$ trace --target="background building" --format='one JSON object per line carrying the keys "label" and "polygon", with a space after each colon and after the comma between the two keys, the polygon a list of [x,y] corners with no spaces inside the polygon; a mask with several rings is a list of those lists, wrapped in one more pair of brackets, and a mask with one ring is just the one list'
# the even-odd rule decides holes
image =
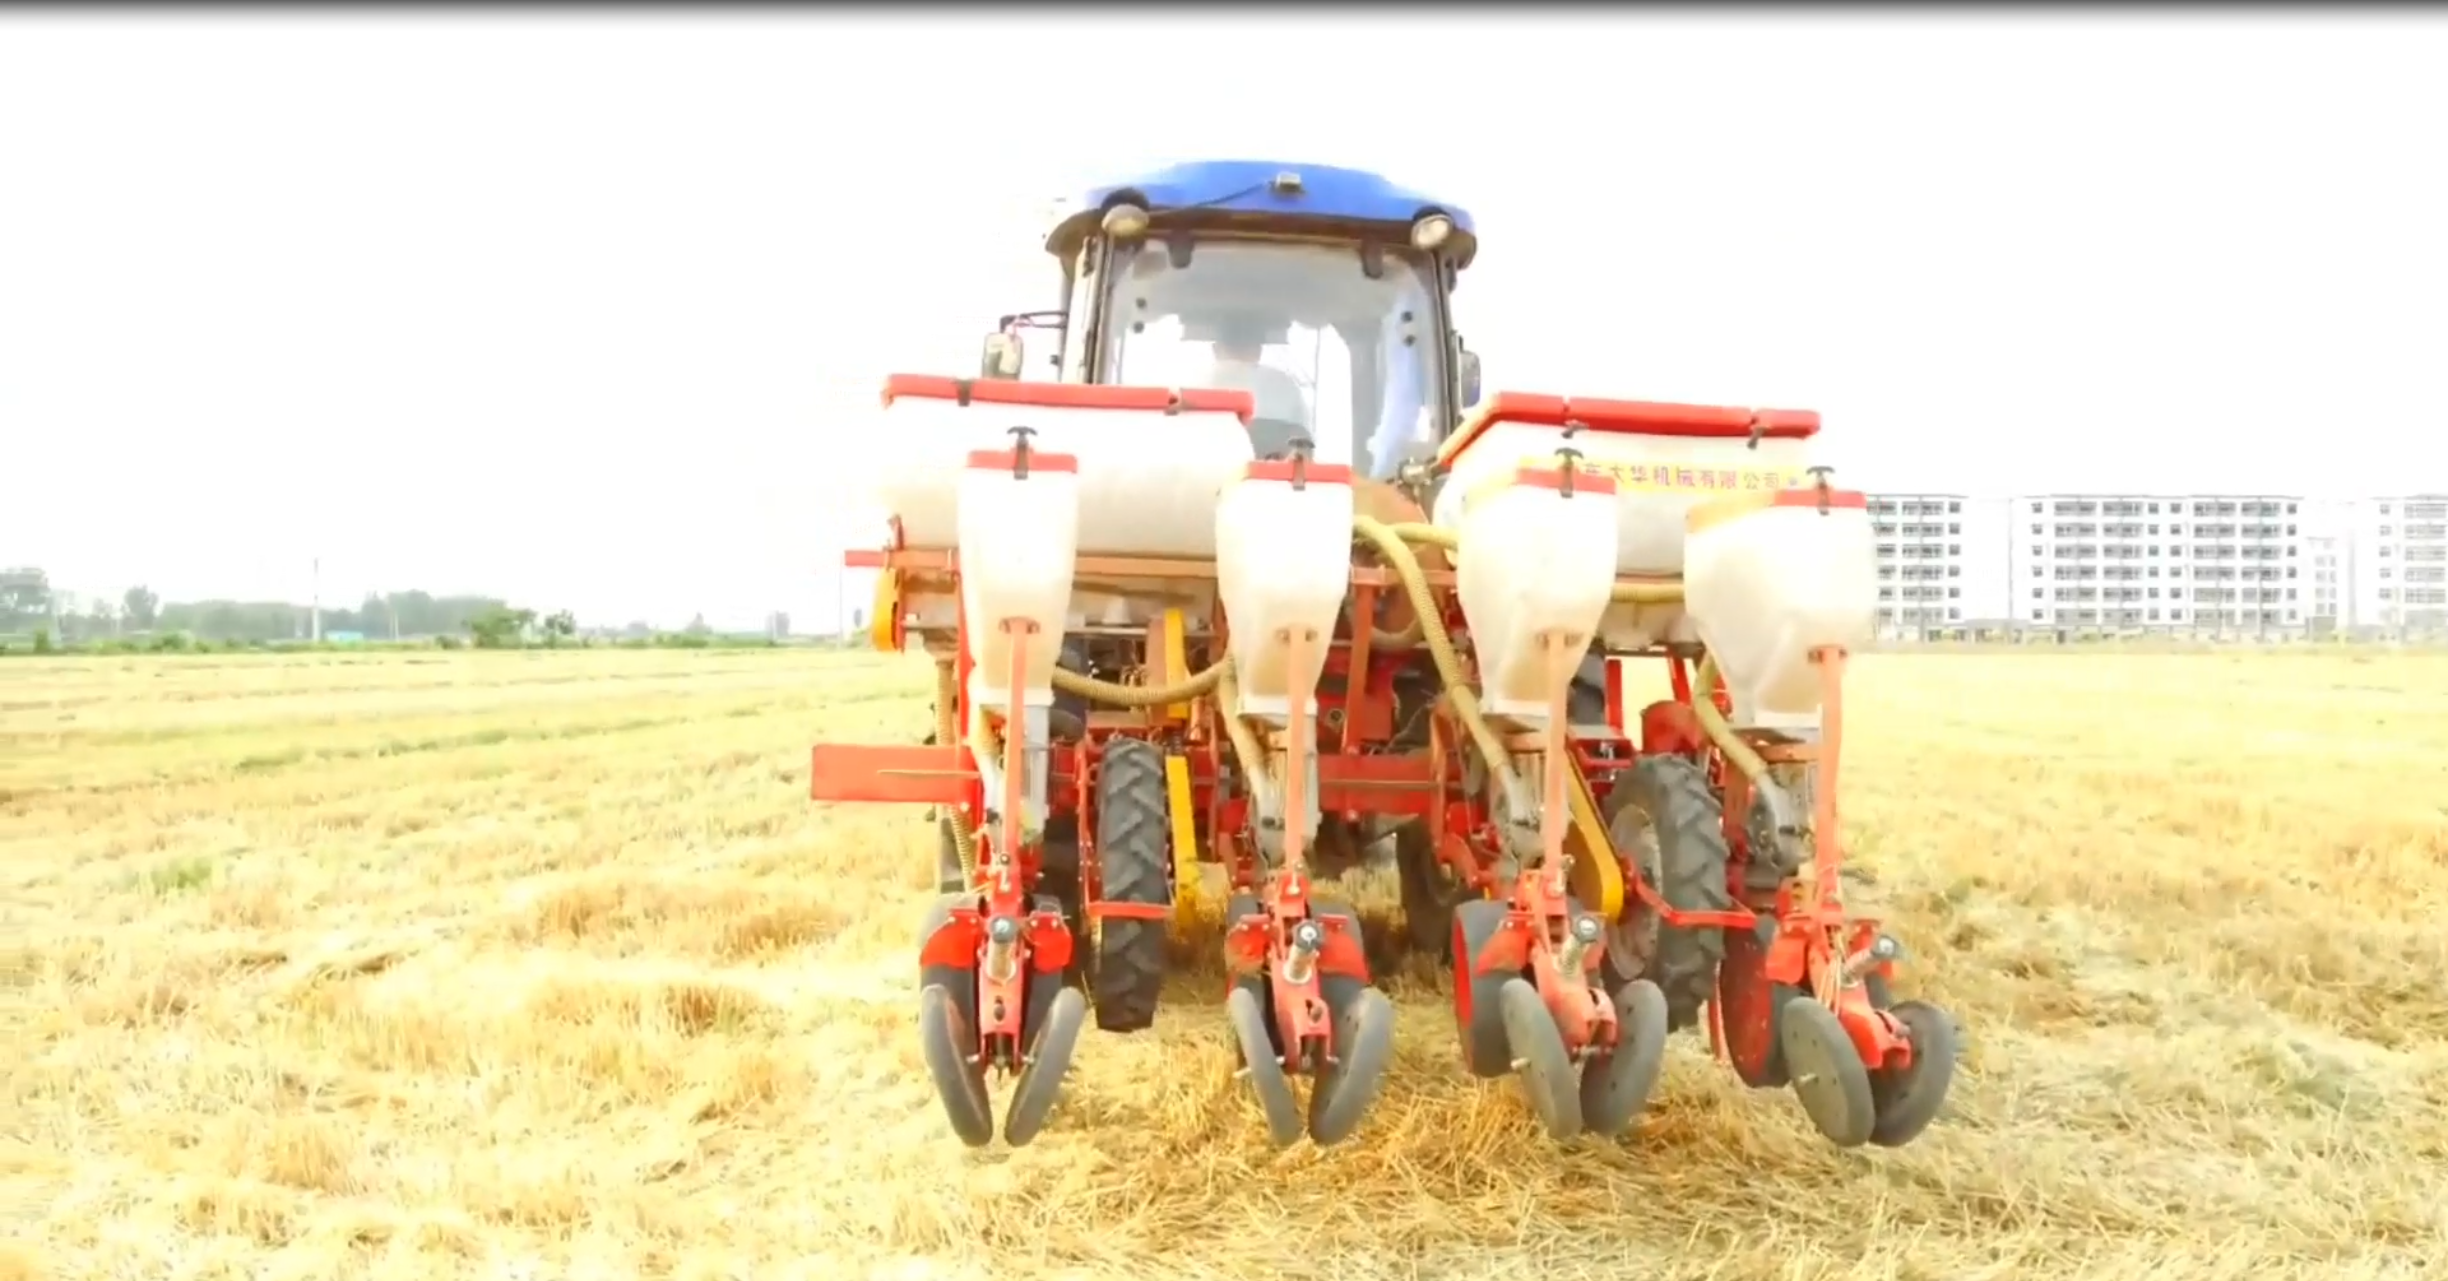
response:
{"label": "background building", "polygon": [[2258,634],[2303,630],[2309,604],[2303,502],[2300,497],[2120,494],[2057,494],[2017,497],[2011,532],[2011,596],[2024,626]]}
{"label": "background building", "polygon": [[2346,524],[2350,553],[2344,567],[2345,628],[2351,633],[2436,634],[2448,630],[2448,492],[2366,499],[2356,504]]}
{"label": "background building", "polygon": [[1878,624],[1883,635],[1908,636],[1938,629],[1997,625],[2007,619],[2005,582],[2008,569],[2003,531],[2006,501],[1958,494],[1872,494],[1868,504],[1876,542],[1879,581]]}
{"label": "background building", "polygon": [[2307,534],[2305,550],[2309,583],[2305,619],[2307,630],[2315,634],[2337,634],[2345,628],[2345,553],[2349,543],[2338,533]]}

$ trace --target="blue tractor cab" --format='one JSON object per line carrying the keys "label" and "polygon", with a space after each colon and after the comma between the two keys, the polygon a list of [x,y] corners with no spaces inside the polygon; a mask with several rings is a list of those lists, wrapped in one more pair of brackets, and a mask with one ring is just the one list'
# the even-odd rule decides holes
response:
{"label": "blue tractor cab", "polygon": [[1280,452],[1295,437],[1309,438],[1320,461],[1349,462],[1360,475],[1385,479],[1430,456],[1479,393],[1478,362],[1451,325],[1450,292],[1477,249],[1474,221],[1463,208],[1354,169],[1284,162],[1231,160],[1190,162],[1090,189],[1045,240],[1064,273],[1061,308],[1007,317],[988,341],[981,371],[991,378],[1021,376],[1020,328],[1051,329],[1062,336],[1058,353],[1046,359],[1064,382],[1175,387],[1229,387],[1251,392],[1257,407],[1252,429],[1262,455]]}

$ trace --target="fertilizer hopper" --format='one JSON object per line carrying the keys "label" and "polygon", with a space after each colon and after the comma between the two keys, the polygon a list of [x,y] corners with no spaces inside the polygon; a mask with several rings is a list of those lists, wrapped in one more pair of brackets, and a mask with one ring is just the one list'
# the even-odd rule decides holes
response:
{"label": "fertilizer hopper", "polygon": [[[870,488],[893,518],[885,545],[851,554],[879,571],[877,645],[925,650],[938,667],[934,733],[926,744],[816,747],[810,791],[819,799],[933,806],[941,852],[921,934],[919,1031],[946,1115],[967,1143],[995,1137],[988,1076],[1014,1077],[1000,1132],[1025,1143],[1046,1123],[1087,1024],[1116,1035],[1149,1029],[1166,990],[1170,935],[1218,940],[1227,972],[1225,1021],[1269,1134],[1333,1144],[1361,1132],[1390,1055],[1392,1008],[1372,983],[1359,913],[1334,882],[1375,837],[1390,837],[1403,891],[1397,942],[1446,961],[1465,1068],[1518,1079],[1551,1134],[1627,1132],[1656,1082],[1665,1034],[1705,1023],[1724,1057],[1755,1086],[1799,1080],[1813,1116],[1840,1143],[1909,1139],[1934,1115],[1952,1060],[1951,1023],[1886,991],[1894,947],[1836,901],[1834,796],[1843,661],[1871,607],[1860,502],[1810,466],[1815,414],[1507,394],[1481,398],[1478,360],[1453,329],[1450,301],[1479,244],[1467,211],[1361,171],[1275,162],[1189,163],[1089,191],[1046,239],[1062,280],[1056,309],[1004,316],[971,373],[888,378]],[[1643,657],[1666,664],[1676,696],[1629,712],[1621,674]]]}

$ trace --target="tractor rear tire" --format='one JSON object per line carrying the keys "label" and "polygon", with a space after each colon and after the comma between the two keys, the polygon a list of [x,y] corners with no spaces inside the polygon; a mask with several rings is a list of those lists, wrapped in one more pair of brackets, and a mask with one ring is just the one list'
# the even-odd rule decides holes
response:
{"label": "tractor rear tire", "polygon": [[[1675,911],[1731,911],[1735,905],[1728,881],[1730,852],[1722,827],[1722,802],[1709,784],[1705,768],[1693,758],[1676,755],[1644,756],[1625,772],[1606,798],[1605,814],[1611,833],[1619,830],[1613,820],[1626,807],[1635,807],[1645,816],[1656,841],[1660,894]],[[1657,984],[1667,998],[1670,1030],[1697,1025],[1704,1006],[1713,999],[1726,945],[1721,927],[1677,928],[1660,923],[1653,957],[1644,976]]]}
{"label": "tractor rear tire", "polygon": [[[1172,902],[1170,816],[1163,752],[1145,741],[1118,737],[1106,739],[1098,773],[1095,798],[1096,849],[1101,881],[1097,895],[1102,901],[1164,907]],[[1110,916],[1090,923],[1094,938],[1089,986],[1098,1028],[1116,1033],[1144,1030],[1154,1023],[1167,962],[1168,928],[1166,920]]]}

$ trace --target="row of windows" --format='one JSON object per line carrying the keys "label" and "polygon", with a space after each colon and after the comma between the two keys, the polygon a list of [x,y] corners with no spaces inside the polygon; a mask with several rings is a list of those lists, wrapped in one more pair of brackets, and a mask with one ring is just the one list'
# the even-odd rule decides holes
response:
{"label": "row of windows", "polygon": [[[2059,608],[2030,610],[2029,622],[2070,626],[2088,625],[2129,626],[2150,623],[2187,623],[2189,612],[2180,608],[2138,608],[2116,609]],[[2191,612],[2190,621],[2196,626],[2276,626],[2302,623],[2301,610],[2200,609]],[[1877,621],[1889,625],[1923,625],[1962,621],[1960,607],[1889,608],[1878,610]],[[2448,626],[2448,610],[2407,611],[2405,621],[2413,625]],[[2386,622],[2399,622],[2398,611],[2387,611]]]}
{"label": "row of windows", "polygon": [[[2180,609],[2089,609],[2058,608],[2030,610],[2029,621],[2069,625],[2136,625],[2144,623],[2185,623],[2188,619],[2187,611]],[[2196,625],[2245,626],[2271,626],[2301,622],[2299,610],[2227,610],[2205,609],[2191,612],[2191,622]]]}
{"label": "row of windows", "polygon": [[[2116,499],[2095,500],[2072,499],[2051,501],[2047,510],[2060,515],[2157,515],[2162,513],[2163,502],[2154,500]],[[2297,514],[2296,502],[2275,500],[2227,500],[2212,499],[2191,501],[2189,514],[2227,516],[2274,516],[2283,513],[2289,515]],[[2187,514],[2187,503],[2167,500],[2164,504],[2167,514]],[[2041,514],[2045,508],[2043,502],[2035,500],[2028,503],[2031,514]]]}
{"label": "row of windows", "polygon": [[[2143,578],[2161,578],[2161,566],[2067,564],[2060,562],[2053,565],[2049,578],[2072,581],[2133,581]],[[2278,566],[2251,566],[2197,565],[2192,568],[2192,577],[2197,580],[2218,581],[2276,581],[2281,578],[2292,579],[2297,577],[2297,566],[2286,566],[2282,575]],[[2165,566],[2166,577],[2176,580],[2187,576],[2186,566]]]}
{"label": "row of windows", "polygon": [[[2130,516],[2172,514],[2186,514],[2187,504],[2181,501],[2118,499],[2090,500],[2057,500],[2048,505],[2056,514]],[[2296,502],[2264,500],[2196,500],[2191,503],[2192,514],[2227,515],[2297,515]],[[1942,514],[1960,514],[1961,500],[1898,498],[1872,498],[1866,506],[1872,515],[1932,516]],[[2425,499],[2404,503],[2403,515],[2411,519],[2448,520],[2448,500]],[[2383,517],[2395,514],[2393,501],[2378,502],[2377,513]],[[2042,500],[2029,501],[2030,513],[2041,514],[2045,508]]]}
{"label": "row of windows", "polygon": [[[2145,557],[2159,557],[2163,550],[2162,544],[2131,545],[2076,543],[2055,546],[2054,553],[2058,559],[2078,559],[2130,560]],[[2244,559],[2270,560],[2281,557],[2280,547],[2275,544],[2244,544],[2203,543],[2192,546],[2193,558],[2207,560]],[[2174,543],[2164,548],[2167,558],[2183,558],[2186,554],[2186,546]],[[2051,555],[2051,545],[2041,544],[2032,548],[2033,557],[2045,559]],[[2283,547],[2284,558],[2296,558],[2299,549],[2291,543]]]}
{"label": "row of windows", "polygon": [[[2140,523],[2103,525],[2088,523],[2061,523],[2050,527],[2036,522],[2028,526],[2032,535],[2085,539],[2098,537],[2131,538],[2162,535],[2162,525]],[[2273,523],[2245,525],[2220,523],[2193,525],[2193,537],[2199,541],[2236,538],[2267,539],[2297,536],[2298,525]],[[2171,524],[2164,527],[2167,537],[2182,537],[2186,531],[2185,525]]]}
{"label": "row of windows", "polygon": [[[2128,588],[2057,587],[2053,589],[2054,598],[2062,600],[2126,600],[2161,599],[2162,591],[2160,587]],[[2297,588],[2259,588],[2193,588],[2192,597],[2198,600],[2258,599],[2264,601],[2276,601],[2282,598],[2291,601],[2297,599]],[[2170,587],[2165,590],[2167,600],[2186,599],[2187,588]],[[2050,588],[2032,587],[2031,599],[2049,599]]]}

